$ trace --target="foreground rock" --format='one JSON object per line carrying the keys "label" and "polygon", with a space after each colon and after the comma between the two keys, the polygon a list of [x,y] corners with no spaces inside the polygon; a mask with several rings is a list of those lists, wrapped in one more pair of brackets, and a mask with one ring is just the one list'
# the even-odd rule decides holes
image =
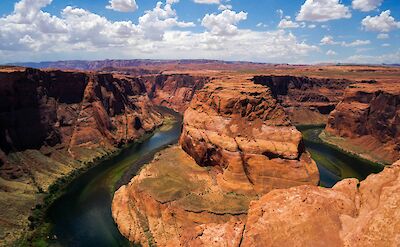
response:
{"label": "foreground rock", "polygon": [[146,94],[145,85],[134,78],[105,74],[53,71],[45,71],[19,68],[0,72],[0,219],[1,223],[0,238],[11,241],[18,237],[18,233],[24,230],[28,224],[28,216],[31,212],[31,208],[41,201],[42,192],[47,192],[50,186],[58,179],[86,166],[97,159],[117,150],[119,146],[137,139],[162,124],[162,116],[154,110],[152,104]]}
{"label": "foreground rock", "polygon": [[379,174],[370,176],[360,183],[355,179],[347,179],[340,182],[331,189],[327,189],[313,186],[302,186],[284,190],[275,190],[266,195],[259,200],[251,203],[248,215],[242,246],[372,246],[400,246],[399,234],[400,230],[400,213],[398,209],[400,205],[400,160]]}
{"label": "foreground rock", "polygon": [[122,234],[132,242],[148,246],[155,244],[161,246],[238,246],[242,240],[249,203],[258,196],[277,188],[287,188],[298,185],[317,184],[319,179],[318,171],[315,164],[304,150],[301,141],[301,134],[291,125],[283,109],[279,106],[266,88],[246,81],[238,82],[229,80],[221,81],[214,80],[197,93],[185,114],[183,131],[180,142],[183,147],[177,146],[164,150],[127,185],[120,188],[115,194],[112,206],[113,216]]}
{"label": "foreground rock", "polygon": [[122,187],[115,193],[112,205],[113,217],[118,225],[120,232],[132,242],[141,244],[145,246],[210,246],[237,246],[240,242],[244,227],[244,222],[249,203],[252,198],[248,196],[224,192],[215,181],[207,168],[198,166],[191,157],[178,146],[174,146],[159,153],[151,164],[147,165],[128,185]]}
{"label": "foreground rock", "polygon": [[355,153],[367,158],[383,163],[390,164],[399,159],[400,159],[400,88],[392,83],[381,83],[377,84],[357,84],[352,86],[346,90],[346,94],[344,99],[330,115],[329,119],[323,139],[344,149]]}

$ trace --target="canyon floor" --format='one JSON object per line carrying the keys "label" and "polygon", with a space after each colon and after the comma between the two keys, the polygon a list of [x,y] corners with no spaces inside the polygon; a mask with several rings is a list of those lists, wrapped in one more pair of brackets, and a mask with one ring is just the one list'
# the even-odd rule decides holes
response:
{"label": "canyon floor", "polygon": [[396,233],[400,230],[398,206],[398,163],[387,168],[378,175],[372,175],[362,182],[351,179],[340,182],[332,189],[318,187],[319,173],[316,165],[305,148],[297,125],[326,125],[322,138],[332,145],[375,162],[390,165],[400,158],[400,69],[395,67],[355,66],[301,66],[246,64],[172,63],[126,67],[93,68],[85,71],[69,68],[64,70],[5,67],[0,68],[0,201],[1,243],[5,245],[18,239],[29,227],[34,230],[37,219],[31,216],[46,203],[42,199],[57,190],[54,186],[80,170],[84,170],[101,158],[117,151],[163,125],[163,116],[157,110],[156,106],[166,106],[184,115],[183,129],[179,144],[162,151],[127,184],[116,192],[112,207],[114,218],[122,234],[132,242],[144,245],[175,246],[179,245],[200,246],[280,246],[284,243],[298,245],[365,246],[392,246],[400,243]]}

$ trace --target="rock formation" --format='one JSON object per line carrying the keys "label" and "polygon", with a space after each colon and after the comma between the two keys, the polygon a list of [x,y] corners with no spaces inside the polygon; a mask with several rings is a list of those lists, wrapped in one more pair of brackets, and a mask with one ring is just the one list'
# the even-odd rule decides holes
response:
{"label": "rock formation", "polygon": [[347,150],[358,154],[367,158],[388,164],[392,163],[400,158],[400,88],[391,83],[381,83],[377,84],[357,84],[353,85],[347,89],[343,100],[330,115],[325,134],[322,136],[326,141],[339,146]]}
{"label": "rock formation", "polygon": [[48,190],[50,185],[58,179],[77,169],[82,168],[96,159],[116,150],[119,146],[138,138],[162,124],[162,116],[154,110],[152,104],[147,96],[145,85],[139,80],[135,78],[105,74],[53,71],[42,71],[34,69],[20,69],[13,71],[6,71],[0,72],[0,199],[2,229],[0,233],[0,237],[11,240],[15,237],[14,233],[24,229],[28,223],[27,219],[31,209],[40,198],[40,193]]}
{"label": "rock formation", "polygon": [[183,113],[186,109],[190,103],[196,91],[202,88],[209,79],[207,77],[193,76],[182,74],[175,74],[171,75],[145,76],[141,78],[146,86],[148,94],[150,98],[154,104],[164,106],[173,109],[178,112]]}
{"label": "rock formation", "polygon": [[354,82],[344,79],[329,79],[289,76],[256,76],[252,79],[255,83],[267,86],[271,89],[272,94],[285,109],[289,117],[294,124],[325,124],[329,114],[343,98],[345,89]]}
{"label": "rock formation", "polygon": [[263,194],[275,188],[284,188],[302,184],[317,184],[319,180],[319,175],[315,164],[304,149],[301,133],[296,128],[292,126],[283,109],[276,101],[268,88],[246,82],[231,82],[215,80],[197,93],[184,115],[184,124],[180,142],[183,149],[201,166],[208,166],[216,175],[216,179],[219,185],[228,191],[244,193],[256,192],[258,194]]}
{"label": "rock formation", "polygon": [[224,80],[224,81],[213,80],[197,93],[184,115],[184,126],[180,141],[181,146],[175,146],[164,150],[127,185],[120,188],[115,194],[112,207],[113,216],[122,234],[133,242],[148,246],[155,244],[161,246],[239,246],[242,238],[249,202],[261,195],[275,188],[285,188],[305,184],[317,184],[319,179],[318,171],[315,164],[302,146],[301,135],[290,123],[284,111],[272,96],[268,88],[245,81]]}
{"label": "rock formation", "polygon": [[347,179],[340,182],[331,189],[322,188],[313,186],[301,186],[284,190],[275,190],[264,196],[259,200],[251,202],[245,230],[241,246],[364,246],[398,246],[400,242],[399,234],[400,230],[400,198],[399,194],[400,188],[400,160],[379,174],[371,175],[365,180],[360,183],[355,179]]}

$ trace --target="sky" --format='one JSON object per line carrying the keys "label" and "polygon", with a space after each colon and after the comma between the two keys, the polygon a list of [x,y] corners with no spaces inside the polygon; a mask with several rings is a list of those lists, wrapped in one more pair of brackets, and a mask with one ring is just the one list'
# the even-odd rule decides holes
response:
{"label": "sky", "polygon": [[400,63],[400,0],[165,0],[159,1],[145,0],[0,0],[0,63],[51,61],[64,60],[132,59],[210,59],[275,63],[309,64],[328,62],[357,63]]}

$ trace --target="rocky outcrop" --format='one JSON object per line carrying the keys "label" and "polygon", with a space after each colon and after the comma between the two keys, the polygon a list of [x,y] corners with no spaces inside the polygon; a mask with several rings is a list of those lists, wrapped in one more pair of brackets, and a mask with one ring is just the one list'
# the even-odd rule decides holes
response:
{"label": "rocky outcrop", "polygon": [[139,243],[143,246],[236,246],[240,243],[242,234],[244,230],[244,222],[249,203],[252,197],[233,193],[226,193],[220,188],[207,168],[198,166],[191,157],[178,146],[174,146],[159,153],[150,164],[146,165],[140,173],[127,185],[122,187],[115,193],[112,205],[113,218],[116,222],[121,233],[132,242]]}
{"label": "rocky outcrop", "polygon": [[319,174],[315,164],[308,153],[304,149],[301,133],[290,123],[282,107],[278,104],[268,88],[247,82],[221,81],[214,81],[198,92],[184,115],[184,124],[180,142],[183,149],[201,166],[208,166],[215,175],[215,179],[221,187],[228,191],[240,193],[251,193],[262,194],[276,188],[284,188],[304,184],[317,184],[319,180]]}
{"label": "rocky outcrop", "polygon": [[122,187],[115,193],[112,206],[112,213],[121,233],[132,242],[148,246],[155,244],[161,246],[239,246],[242,240],[249,202],[275,188],[287,188],[298,185],[317,184],[319,179],[317,167],[303,147],[300,133],[291,124],[283,110],[265,87],[246,81],[236,81],[227,79],[223,81],[214,80],[198,91],[184,115],[184,125],[180,141],[181,146],[175,146],[164,150],[127,185]]}
{"label": "rocky outcrop", "polygon": [[162,116],[155,110],[146,93],[145,85],[136,78],[106,74],[53,71],[43,71],[31,69],[0,72],[0,205],[1,211],[0,220],[5,227],[0,232],[0,237],[12,240],[15,232],[25,229],[30,210],[40,199],[42,192],[46,192],[55,181],[77,169],[85,167],[89,163],[116,150],[120,146],[138,138],[162,124]]}
{"label": "rocky outcrop", "polygon": [[399,236],[400,226],[400,213],[398,209],[400,205],[400,198],[399,194],[400,186],[400,162],[397,162],[379,174],[371,175],[365,180],[360,183],[355,179],[347,179],[340,182],[331,189],[322,188],[313,186],[302,186],[284,190],[275,190],[264,196],[259,200],[251,203],[249,211],[245,230],[241,246],[381,246],[398,246],[400,242]]}
{"label": "rocky outcrop", "polygon": [[290,76],[254,76],[253,81],[258,84],[264,85],[270,88],[273,95],[284,108],[292,122],[295,124],[326,124],[328,115],[343,98],[345,89],[354,82],[344,79],[329,79],[302,77]]}
{"label": "rocky outcrop", "polygon": [[186,75],[187,74],[177,74],[173,75],[168,75],[146,76],[141,78],[146,86],[148,94],[150,98],[154,104],[164,106],[174,110],[178,112],[183,113],[186,109],[190,103],[196,91],[202,88],[209,79],[206,77]]}
{"label": "rocky outcrop", "polygon": [[398,246],[400,242],[398,235],[400,228],[400,215],[398,211],[400,204],[399,192],[400,186],[400,161],[387,168],[381,173],[372,175],[362,182],[355,179],[347,179],[340,182],[331,189],[308,185],[274,190],[248,204],[251,197],[222,191],[206,168],[197,166],[193,160],[177,146],[162,151],[130,184],[122,187],[115,194],[112,207],[113,216],[122,234],[131,241],[146,246],[156,245],[163,246],[306,246]]}
{"label": "rocky outcrop", "polygon": [[343,100],[330,115],[323,138],[327,141],[338,146],[367,158],[384,163],[390,164],[400,158],[400,88],[392,84],[378,83],[380,84],[356,84],[347,89]]}

